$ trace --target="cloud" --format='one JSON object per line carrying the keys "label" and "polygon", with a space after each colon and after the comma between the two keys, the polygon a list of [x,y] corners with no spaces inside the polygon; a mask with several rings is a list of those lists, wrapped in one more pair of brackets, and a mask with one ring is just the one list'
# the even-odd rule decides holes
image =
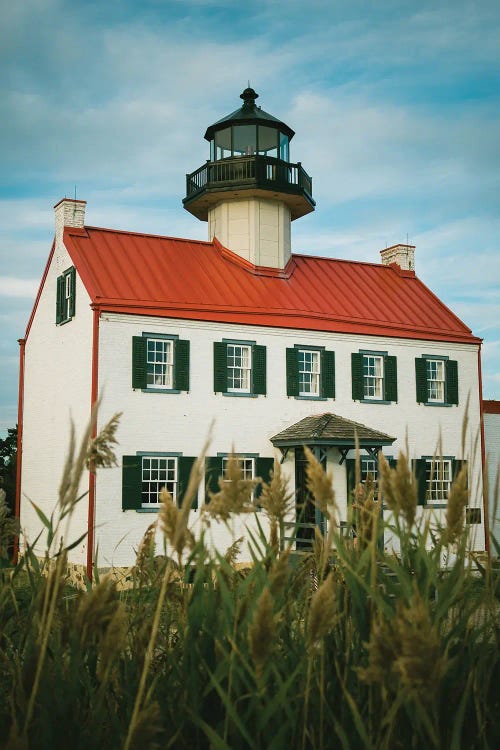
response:
{"label": "cloud", "polygon": [[36,292],[40,282],[40,279],[23,279],[11,277],[4,277],[0,276],[0,297],[15,297],[32,299]]}

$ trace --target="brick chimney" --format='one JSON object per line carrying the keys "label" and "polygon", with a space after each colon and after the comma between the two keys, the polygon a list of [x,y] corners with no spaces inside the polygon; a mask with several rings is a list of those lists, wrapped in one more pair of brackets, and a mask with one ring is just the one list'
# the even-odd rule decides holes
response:
{"label": "brick chimney", "polygon": [[55,230],[56,246],[62,242],[64,227],[84,228],[86,201],[67,198],[63,198],[54,206],[55,214]]}
{"label": "brick chimney", "polygon": [[411,271],[415,271],[414,255],[415,251],[415,246],[403,244],[397,244],[380,251],[382,264],[387,265],[395,264],[399,266],[401,270]]}

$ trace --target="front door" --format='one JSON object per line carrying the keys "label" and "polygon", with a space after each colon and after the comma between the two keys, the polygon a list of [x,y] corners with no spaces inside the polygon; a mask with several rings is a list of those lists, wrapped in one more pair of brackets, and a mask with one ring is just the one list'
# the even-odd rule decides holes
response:
{"label": "front door", "polygon": [[[315,533],[315,527],[318,526],[322,532],[324,528],[324,518],[320,510],[315,506],[312,496],[307,487],[307,460],[304,451],[302,447],[297,447],[295,451],[296,520],[297,526],[296,549],[311,549]],[[323,468],[326,469],[326,451],[322,449],[318,458]]]}

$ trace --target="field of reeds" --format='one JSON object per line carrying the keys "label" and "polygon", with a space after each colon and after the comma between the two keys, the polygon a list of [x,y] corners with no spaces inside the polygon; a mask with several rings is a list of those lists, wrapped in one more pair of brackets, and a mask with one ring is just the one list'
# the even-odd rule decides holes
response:
{"label": "field of reeds", "polygon": [[[468,551],[464,512],[467,501],[466,473],[457,476],[449,496],[446,525],[438,529],[416,523],[416,486],[403,454],[394,470],[382,459],[380,485],[358,484],[350,506],[357,537],[339,534],[331,479],[309,453],[308,487],[329,523],[324,536],[318,530],[311,551],[297,556],[290,541],[284,542],[284,523],[295,501],[276,463],[274,476],[257,501],[270,522],[249,540],[253,565],[241,571],[234,564],[241,541],[220,555],[209,552],[203,533],[195,539],[190,529],[190,506],[201,476],[201,462],[196,464],[180,508],[164,490],[157,522],[163,533],[164,549],[155,548],[155,523],[148,529],[140,546],[128,590],[118,590],[111,576],[96,577],[83,592],[69,585],[66,562],[73,540],[58,541],[77,503],[81,472],[113,464],[114,423],[88,444],[88,434],[79,452],[72,441],[60,491],[57,514],[50,518],[38,511],[45,528],[47,553],[41,561],[29,545],[14,567],[7,554],[16,527],[0,504],[0,746],[11,749],[66,748],[77,750],[172,748],[180,750],[333,749],[495,750],[500,746],[499,573],[491,561],[475,559]],[[230,463],[229,478],[203,509],[205,524],[228,521],[233,513],[253,513],[252,484],[241,479],[236,461]],[[391,533],[399,538],[399,555],[383,550],[379,496],[392,511]],[[499,546],[492,540],[494,556]]]}

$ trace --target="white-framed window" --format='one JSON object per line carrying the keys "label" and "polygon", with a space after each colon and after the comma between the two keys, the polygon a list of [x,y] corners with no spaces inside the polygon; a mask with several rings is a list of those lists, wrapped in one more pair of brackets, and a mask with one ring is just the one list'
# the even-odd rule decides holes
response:
{"label": "white-framed window", "polygon": [[[241,472],[241,478],[244,480],[252,480],[255,476],[255,459],[252,457],[237,457],[237,456],[232,459],[237,461]],[[222,468],[224,481],[227,481],[227,471],[228,463],[231,457],[227,456],[222,458]]]}
{"label": "white-framed window", "polygon": [[251,372],[252,364],[251,359],[252,347],[249,345],[227,343],[227,366],[228,370],[227,375],[228,392],[235,392],[250,393],[251,387]]}
{"label": "white-framed window", "polygon": [[384,357],[380,355],[363,354],[363,361],[364,398],[382,400],[384,396],[383,380],[384,378]]}
{"label": "white-framed window", "polygon": [[447,500],[452,481],[452,461],[449,459],[426,459],[426,502],[430,504],[435,503],[445,503]]}
{"label": "white-framed window", "polygon": [[434,359],[426,359],[427,385],[427,401],[430,402],[443,403],[445,399],[445,364],[444,360]]}
{"label": "white-framed window", "polygon": [[378,478],[378,465],[376,460],[372,458],[366,457],[362,457],[360,467],[360,479],[363,484],[368,480],[369,476],[371,477],[372,481],[376,481]]}
{"label": "white-framed window", "polygon": [[172,457],[142,456],[142,480],[141,485],[142,503],[142,507],[154,507],[159,505],[160,501],[159,495],[162,489],[166,488],[173,498],[174,503],[177,503],[178,462],[176,457]]}
{"label": "white-framed window", "polygon": [[298,362],[299,396],[320,396],[320,379],[321,359],[319,351],[301,349],[298,352]]}
{"label": "white-framed window", "polygon": [[173,341],[166,339],[148,338],[146,346],[147,388],[165,388],[171,389],[173,386]]}

